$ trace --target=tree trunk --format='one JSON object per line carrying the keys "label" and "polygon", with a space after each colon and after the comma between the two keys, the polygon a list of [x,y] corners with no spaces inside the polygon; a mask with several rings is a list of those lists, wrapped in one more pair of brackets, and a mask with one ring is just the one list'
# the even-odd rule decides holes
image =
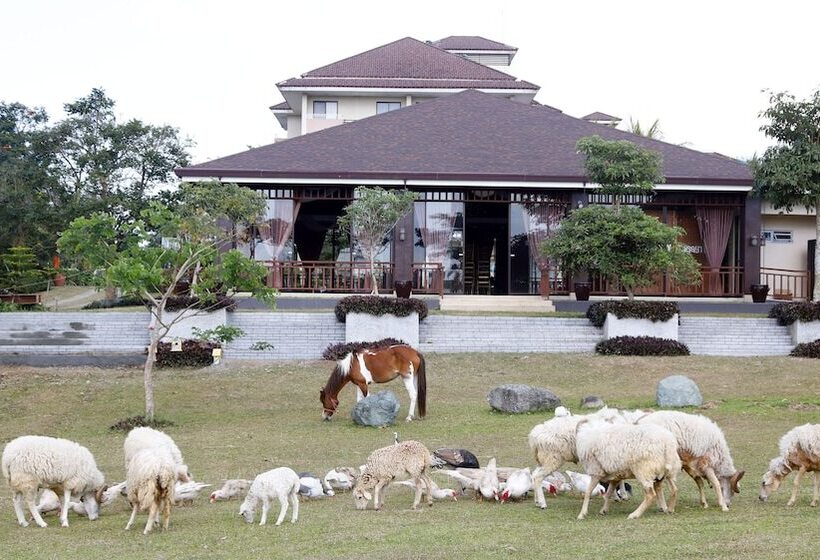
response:
{"label": "tree trunk", "polygon": [[145,415],[147,419],[154,420],[155,410],[152,373],[158,345],[159,341],[156,335],[155,331],[151,331],[150,342],[148,348],[148,355],[145,362],[144,371],[145,408]]}
{"label": "tree trunk", "polygon": [[814,262],[814,283],[812,299],[816,302],[820,302],[820,197],[818,197],[815,202],[816,224],[816,236]]}
{"label": "tree trunk", "polygon": [[377,251],[371,247],[367,252],[370,270],[371,290],[371,295],[378,296],[379,292],[376,274],[375,269],[375,259]]}
{"label": "tree trunk", "polygon": [[630,287],[626,287],[625,289],[629,300],[634,300],[634,290]]}

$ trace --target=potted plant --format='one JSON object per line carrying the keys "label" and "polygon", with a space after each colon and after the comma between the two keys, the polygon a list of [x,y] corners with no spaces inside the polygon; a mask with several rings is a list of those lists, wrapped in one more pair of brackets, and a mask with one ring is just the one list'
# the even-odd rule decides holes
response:
{"label": "potted plant", "polygon": [[411,297],[412,293],[412,280],[408,280],[404,281],[394,281],[394,288],[397,298],[407,299]]}
{"label": "potted plant", "polygon": [[591,287],[591,283],[587,281],[580,282],[574,282],[574,291],[576,300],[581,301],[588,301],[590,296]]}
{"label": "potted plant", "polygon": [[758,303],[765,303],[766,301],[769,290],[769,286],[766,284],[752,284],[750,288],[753,302]]}

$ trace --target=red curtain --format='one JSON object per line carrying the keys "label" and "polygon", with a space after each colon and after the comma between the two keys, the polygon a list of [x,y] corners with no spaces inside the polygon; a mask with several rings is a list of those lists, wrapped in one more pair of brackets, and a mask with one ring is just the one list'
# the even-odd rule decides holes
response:
{"label": "red curtain", "polygon": [[720,268],[726,251],[728,240],[734,220],[734,209],[717,207],[705,208],[698,207],[696,211],[697,220],[705,255],[709,269],[706,280],[710,294],[723,294],[723,285],[720,273]]}

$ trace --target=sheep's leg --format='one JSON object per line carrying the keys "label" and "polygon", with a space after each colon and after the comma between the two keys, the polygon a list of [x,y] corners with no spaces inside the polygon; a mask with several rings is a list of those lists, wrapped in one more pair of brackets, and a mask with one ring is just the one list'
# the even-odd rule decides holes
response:
{"label": "sheep's leg", "polygon": [[539,466],[532,472],[535,502],[536,506],[542,509],[546,509],[547,506],[542,483],[546,473],[543,467]]}
{"label": "sheep's leg", "polygon": [[[433,506],[433,485],[432,481],[426,473],[422,473],[419,478],[423,481],[426,486],[427,502],[428,506]],[[416,483],[418,488],[418,480]]]}
{"label": "sheep's leg", "polygon": [[279,515],[276,522],[276,526],[281,525],[286,514],[288,509],[288,496],[281,493],[277,495],[280,505],[280,510]]}
{"label": "sheep's leg", "polygon": [[262,512],[260,522],[260,526],[266,524],[268,512],[270,508],[270,503],[268,497],[262,497]]}
{"label": "sheep's leg", "polygon": [[[678,493],[678,488],[675,479],[671,477],[667,476],[666,479],[670,489],[670,496],[668,502],[668,513],[674,513],[676,508],[677,499]],[[661,491],[662,494],[662,488]]]}
{"label": "sheep's leg", "polygon": [[[374,509],[379,510],[383,507],[384,495],[383,489],[389,481],[379,480],[375,486],[374,491]],[[415,509],[416,505],[415,503],[412,509]]]}
{"label": "sheep's leg", "polygon": [[663,488],[663,480],[656,480],[653,485],[654,490],[656,494],[660,510],[664,513],[669,513],[667,503],[664,495]]}
{"label": "sheep's leg", "polygon": [[133,524],[137,515],[139,506],[137,505],[139,504],[134,504],[132,508],[132,512],[129,520],[125,528],[125,530],[129,530]]}
{"label": "sheep's leg", "polygon": [[818,499],[820,499],[820,471],[814,471],[814,475],[813,498],[810,504],[811,507],[816,507],[818,504]]}
{"label": "sheep's leg", "polygon": [[144,535],[148,535],[153,529],[155,521],[159,513],[159,509],[156,501],[152,501],[149,508],[148,519],[145,526],[143,533]]}
{"label": "sheep's leg", "polygon": [[801,466],[796,475],[793,485],[793,490],[790,498],[788,502],[787,501],[787,506],[791,506],[795,504],[801,480],[806,471],[806,466]]}
{"label": "sheep's leg", "polygon": [[163,509],[162,513],[163,517],[163,529],[168,530],[170,517],[172,503],[172,499],[166,498],[163,504]]}
{"label": "sheep's leg", "polygon": [[599,513],[601,515],[606,515],[609,511],[610,502],[612,494],[615,489],[617,485],[616,483],[611,481],[603,495],[603,505]]}
{"label": "sheep's leg", "polygon": [[698,476],[692,476],[693,479],[698,487],[701,506],[705,509],[709,507],[705,495],[704,487],[703,478]]}
{"label": "sheep's leg", "polygon": [[18,520],[18,524],[23,527],[28,527],[29,523],[25,520],[25,512],[23,506],[23,496],[21,492],[15,492],[13,498],[13,504],[16,516]]}
{"label": "sheep's leg", "polygon": [[650,507],[656,496],[652,481],[647,482],[642,482],[645,494],[643,500],[636,510],[631,513],[628,517],[628,519],[636,519],[640,517],[648,507]]}
{"label": "sheep's leg", "polygon": [[594,476],[591,475],[589,483],[585,492],[582,507],[577,519],[581,520],[585,519],[588,512],[589,503],[591,495],[593,490],[599,483],[600,477]]}
{"label": "sheep's leg", "polygon": [[724,512],[729,510],[724,498],[721,485],[714,471],[710,466],[705,469],[705,474],[716,493],[718,503],[721,508]]}
{"label": "sheep's leg", "polygon": [[290,500],[292,508],[292,514],[291,523],[295,523],[298,519],[299,511],[299,506],[298,487],[296,487],[290,495]]}
{"label": "sheep's leg", "polygon": [[408,414],[405,421],[409,422],[412,421],[415,416],[417,397],[417,390],[414,381],[414,377],[412,374],[412,364],[411,367],[411,374],[402,378],[405,387],[410,398],[410,402]]}
{"label": "sheep's leg", "polygon": [[64,489],[63,492],[63,498],[60,516],[61,527],[69,527],[68,518],[68,512],[71,495],[70,490]]}
{"label": "sheep's leg", "polygon": [[47,527],[47,525],[43,519],[37,507],[36,502],[36,489],[34,490],[25,492],[23,497],[33,519],[39,527]]}

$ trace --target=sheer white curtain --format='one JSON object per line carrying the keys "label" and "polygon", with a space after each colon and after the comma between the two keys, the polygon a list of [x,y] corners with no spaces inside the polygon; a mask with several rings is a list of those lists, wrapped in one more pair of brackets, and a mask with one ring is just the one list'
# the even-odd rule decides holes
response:
{"label": "sheer white curtain", "polygon": [[462,203],[456,202],[417,202],[414,206],[415,220],[419,227],[420,232],[426,251],[426,262],[444,263],[448,256],[447,254],[457,215],[462,207]]}
{"label": "sheer white curtain", "polygon": [[291,237],[294,225],[300,209],[300,202],[289,199],[268,200],[265,220],[257,225],[261,240],[256,247],[256,260],[280,260],[284,248]]}
{"label": "sheer white curtain", "polygon": [[564,208],[546,203],[539,203],[522,205],[523,221],[527,237],[530,254],[541,272],[550,266],[550,259],[541,252],[541,244],[551,236],[557,229],[564,214]]}

